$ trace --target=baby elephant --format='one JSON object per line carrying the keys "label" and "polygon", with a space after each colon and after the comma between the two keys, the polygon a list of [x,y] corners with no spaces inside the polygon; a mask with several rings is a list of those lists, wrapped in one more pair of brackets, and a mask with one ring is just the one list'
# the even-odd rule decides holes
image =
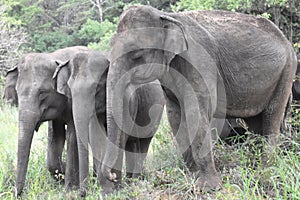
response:
{"label": "baby elephant", "polygon": [[[98,178],[104,193],[112,192],[114,188],[120,184],[121,180],[119,180],[115,183],[108,181],[101,173],[101,168],[103,164],[113,168],[118,177],[121,177],[121,168],[116,169],[108,163],[101,163],[105,155],[106,144],[116,148],[116,141],[107,138],[106,127],[107,122],[106,113],[106,85],[108,72],[109,62],[104,53],[93,51],[83,53],[79,53],[64,66],[58,67],[54,76],[58,92],[72,98],[72,108],[77,137],[79,156],[79,163],[81,194],[85,196],[88,180],[88,144],[90,144],[94,159],[98,161]],[[124,107],[131,120],[122,123],[128,125],[123,130],[125,137],[120,139],[117,144],[123,148],[117,150],[126,153],[126,169],[128,177],[138,177],[142,171],[142,165],[147,153],[150,142],[160,122],[165,101],[162,89],[158,82],[151,82],[133,90],[124,96],[128,102]],[[118,159],[118,163],[122,163],[124,153],[120,153]]]}

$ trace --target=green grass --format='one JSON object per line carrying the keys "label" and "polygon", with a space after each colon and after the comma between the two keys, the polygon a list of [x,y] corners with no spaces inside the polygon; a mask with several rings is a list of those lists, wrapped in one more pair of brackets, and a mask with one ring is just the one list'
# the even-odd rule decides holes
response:
{"label": "green grass", "polygon": [[[145,165],[146,172],[144,180],[134,180],[128,181],[124,180],[122,189],[111,195],[106,198],[111,200],[120,199],[226,199],[253,199],[257,200],[264,199],[300,199],[300,140],[299,129],[300,111],[293,109],[293,115],[289,121],[289,133],[281,136],[278,150],[274,156],[272,163],[269,167],[263,167],[261,160],[262,153],[261,148],[264,143],[261,137],[247,132],[247,137],[245,142],[240,144],[229,145],[221,141],[217,142],[214,149],[215,155],[216,166],[222,177],[223,182],[223,186],[220,191],[205,193],[198,192],[195,187],[195,178],[186,168],[178,152],[167,121],[166,119],[162,122],[156,135],[152,142]],[[70,193],[66,193],[63,186],[54,181],[46,169],[46,155],[47,129],[45,124],[38,133],[35,133],[33,142],[25,187],[23,195],[23,199],[79,199],[77,192]],[[16,108],[5,105],[0,100],[0,199],[14,199],[13,189],[15,185],[17,141],[18,124]],[[91,178],[87,199],[102,199],[99,195],[100,189],[95,178]]]}

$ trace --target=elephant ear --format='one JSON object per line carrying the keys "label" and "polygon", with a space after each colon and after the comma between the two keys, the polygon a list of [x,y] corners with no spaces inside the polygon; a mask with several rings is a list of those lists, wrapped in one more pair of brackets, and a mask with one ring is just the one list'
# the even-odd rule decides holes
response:
{"label": "elephant ear", "polygon": [[175,56],[187,50],[188,48],[187,36],[183,25],[181,22],[174,18],[166,15],[161,15],[160,18],[164,21],[165,24],[164,28],[166,28],[166,33],[164,42],[164,46],[165,54],[167,58],[167,66]]}
{"label": "elephant ear", "polygon": [[67,96],[69,97],[70,95],[68,91],[67,81],[68,81],[70,74],[70,70],[68,66],[70,61],[68,60],[64,62],[59,61],[55,61],[55,62],[57,65],[57,67],[52,77],[52,83],[53,87],[57,92]]}
{"label": "elephant ear", "polygon": [[14,72],[18,70],[18,65],[17,65],[12,68],[7,70],[6,75],[5,73],[5,77],[10,73]]}

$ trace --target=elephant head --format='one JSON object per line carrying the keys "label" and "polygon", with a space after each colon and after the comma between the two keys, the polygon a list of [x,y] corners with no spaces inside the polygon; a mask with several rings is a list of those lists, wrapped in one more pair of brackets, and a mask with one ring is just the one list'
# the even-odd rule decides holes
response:
{"label": "elephant head", "polygon": [[[157,79],[161,79],[168,70],[169,64],[176,55],[186,51],[188,49],[187,40],[184,28],[181,22],[171,16],[151,7],[145,6],[141,7],[133,6],[127,9],[121,16],[116,32],[112,39],[111,44],[110,65],[108,74],[107,91],[107,110],[108,132],[108,138],[115,143],[118,148],[121,144],[121,131],[126,132],[129,125],[125,116],[129,116],[124,111],[124,103],[129,101],[127,94],[132,94],[134,85],[148,83]],[[109,167],[103,166],[102,170],[106,177],[111,180],[116,179],[115,175],[110,173],[112,167],[117,161],[117,149],[110,146],[107,149],[104,161]]]}
{"label": "elephant head", "polygon": [[25,56],[22,67],[18,68],[18,74],[19,74],[16,86],[18,96],[19,114],[19,124],[18,147],[17,176],[16,184],[17,188],[16,194],[20,195],[23,189],[27,170],[31,144],[34,132],[38,130],[42,122],[62,118],[67,110],[66,106],[68,99],[66,96],[59,93],[53,88],[52,81],[52,77],[57,67],[63,63],[63,61],[68,60],[76,53],[80,51],[87,51],[87,47],[70,47],[64,49],[58,50],[52,53],[33,53],[29,56]]}

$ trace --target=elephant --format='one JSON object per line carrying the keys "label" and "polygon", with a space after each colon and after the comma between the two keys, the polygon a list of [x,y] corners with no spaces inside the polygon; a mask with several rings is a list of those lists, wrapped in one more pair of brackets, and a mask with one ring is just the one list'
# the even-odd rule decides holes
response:
{"label": "elephant", "polygon": [[300,74],[300,52],[297,56],[298,64],[297,66],[296,77],[292,87],[292,98],[295,100],[299,101],[300,99],[300,82],[299,78]]}
{"label": "elephant", "polygon": [[[42,122],[52,120],[53,133],[58,135],[52,137],[52,141],[48,143],[57,147],[54,151],[50,153],[55,159],[62,155],[61,154],[64,144],[64,137],[67,139],[67,150],[65,178],[65,186],[67,190],[71,189],[79,184],[78,181],[78,154],[75,131],[72,115],[70,101],[67,97],[57,92],[53,85],[52,77],[58,65],[64,65],[64,61],[66,61],[73,57],[77,52],[85,52],[89,50],[88,47],[78,46],[61,49],[51,53],[34,53],[25,57],[22,67],[18,68],[18,78],[16,86],[16,90],[18,95],[19,117],[19,124],[17,162],[16,191],[16,195],[20,196],[23,190],[27,171],[31,144],[34,132],[38,130]],[[67,124],[66,136],[64,136],[64,128],[65,124]]]}
{"label": "elephant", "polygon": [[18,102],[18,98],[17,93],[15,88],[18,76],[17,66],[14,67],[8,70],[5,76],[6,80],[4,87],[4,92],[3,96],[4,102],[10,104],[14,106],[17,106]]}
{"label": "elephant", "polygon": [[[162,84],[166,98],[167,116],[186,165],[195,174],[196,182],[196,188],[203,191],[221,189],[222,181],[215,167],[212,150],[211,123],[213,117],[222,118],[242,118],[254,132],[261,134],[267,138],[269,145],[264,148],[265,155],[263,159],[264,163],[271,156],[276,145],[280,126],[291,89],[297,63],[296,56],[292,46],[280,30],[270,21],[262,17],[220,10],[171,13],[162,12],[150,6],[130,6],[121,15],[118,23],[116,32],[111,40],[110,63],[107,86],[107,100],[108,138],[120,145],[119,141],[122,137],[122,130],[127,125],[119,126],[115,125],[124,121],[122,96],[131,87],[157,80]],[[102,165],[102,174],[112,182],[119,178],[112,170],[117,162],[118,151],[111,146],[107,145],[103,162],[111,165]]]}
{"label": "elephant", "polygon": [[[64,67],[58,67],[55,79],[57,83],[58,92],[72,98],[72,108],[76,130],[77,140],[78,143],[81,195],[85,196],[87,188],[88,178],[88,143],[90,144],[94,159],[98,161],[97,173],[99,182],[102,188],[102,193],[105,194],[112,192],[114,188],[118,188],[118,183],[113,183],[104,178],[101,172],[101,166],[107,164],[102,162],[106,145],[114,145],[106,137],[107,124],[106,111],[106,86],[108,69],[109,61],[104,53],[96,51],[90,51],[83,53],[79,53],[72,58]],[[126,150],[126,176],[130,178],[140,176],[142,171],[143,162],[147,153],[149,145],[153,136],[157,129],[162,116],[163,108],[165,102],[162,89],[159,83],[150,83],[138,88],[132,95],[128,104],[130,117],[140,126],[150,125],[144,129],[139,129],[135,126],[130,128],[130,132],[127,132],[122,142],[122,148]],[[158,110],[152,113],[151,124],[148,114],[148,110],[155,104],[159,105]],[[116,172],[121,178],[121,168],[117,168]],[[118,162],[122,163],[123,158],[121,155]],[[137,133],[141,137],[135,137]]]}
{"label": "elephant", "polygon": [[[65,167],[63,162],[61,158],[62,158],[62,151],[64,146],[65,138],[65,134],[64,123],[58,120],[53,121],[48,121],[48,137],[47,160],[47,166],[48,170],[55,179],[60,180],[59,175],[60,173],[64,174]],[[4,87],[4,93],[3,98],[5,102],[18,107],[18,97],[16,89],[16,86],[18,78],[18,68],[22,68],[25,59],[28,59],[36,55],[35,53],[29,53],[23,55],[20,59],[18,64],[13,68],[8,70],[6,74],[6,81]],[[53,124],[55,124],[54,126],[53,128]]]}

